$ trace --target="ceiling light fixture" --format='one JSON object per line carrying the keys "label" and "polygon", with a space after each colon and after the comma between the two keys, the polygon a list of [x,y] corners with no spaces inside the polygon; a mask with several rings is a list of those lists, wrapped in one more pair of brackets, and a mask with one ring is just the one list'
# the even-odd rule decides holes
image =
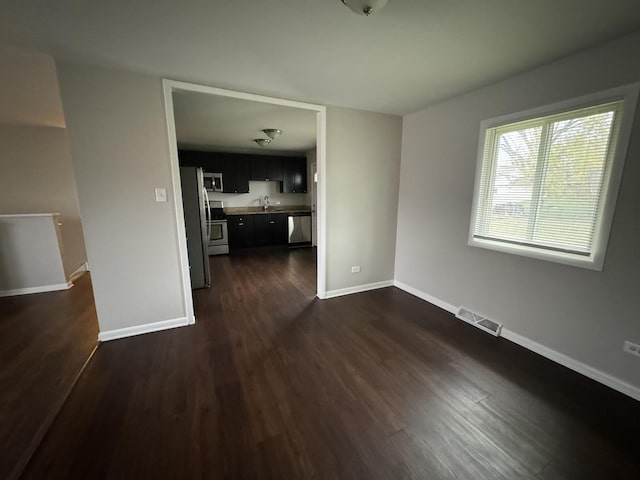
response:
{"label": "ceiling light fixture", "polygon": [[278,129],[270,128],[272,129],[263,129],[262,131],[272,140],[279,136],[283,133],[282,130]]}
{"label": "ceiling light fixture", "polygon": [[341,0],[343,4],[344,4],[357,14],[368,16],[377,11],[383,8],[388,2],[388,0]]}
{"label": "ceiling light fixture", "polygon": [[258,139],[254,139],[254,140],[260,147],[264,147],[272,141],[270,138],[256,138]]}

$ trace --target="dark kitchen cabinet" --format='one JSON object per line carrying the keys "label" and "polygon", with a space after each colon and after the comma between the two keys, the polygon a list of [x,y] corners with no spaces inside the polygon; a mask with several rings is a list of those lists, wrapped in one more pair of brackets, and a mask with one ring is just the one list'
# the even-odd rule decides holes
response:
{"label": "dark kitchen cabinet", "polygon": [[270,214],[257,214],[253,215],[254,219],[254,242],[253,242],[255,246],[265,246],[269,244],[270,238],[269,232],[270,220]]}
{"label": "dark kitchen cabinet", "polygon": [[283,173],[282,162],[281,158],[275,157],[269,157],[269,159],[267,162],[267,179],[271,181],[283,181]]}
{"label": "dark kitchen cabinet", "polygon": [[269,213],[261,214],[237,215],[227,215],[227,222],[230,248],[233,249],[252,247],[280,245],[284,245],[288,243],[288,214],[284,213]]}
{"label": "dark kitchen cabinet", "polygon": [[271,219],[270,240],[270,244],[275,245],[283,245],[288,243],[288,214],[284,213],[279,214],[271,214]]}
{"label": "dark kitchen cabinet", "polygon": [[283,214],[273,213],[271,214],[258,214],[254,215],[254,246],[279,245],[288,244],[288,214]]}
{"label": "dark kitchen cabinet", "polygon": [[283,179],[280,191],[283,193],[307,193],[307,171],[306,158],[302,157],[296,157],[294,158],[282,158]]}
{"label": "dark kitchen cabinet", "polygon": [[261,156],[253,156],[250,161],[251,169],[250,171],[251,175],[251,180],[256,181],[262,181],[266,180],[267,176],[267,157]]}
{"label": "dark kitchen cabinet", "polygon": [[181,166],[193,166],[202,167],[206,173],[222,173],[223,181],[223,193],[249,193],[249,180],[264,181],[280,181],[280,192],[287,193],[307,193],[307,180],[306,159],[274,156],[266,156],[185,150],[179,150],[179,161]]}
{"label": "dark kitchen cabinet", "polygon": [[224,173],[225,165],[224,167],[225,158],[223,155],[215,153],[205,152],[201,152],[201,165],[205,172],[214,173]]}
{"label": "dark kitchen cabinet", "polygon": [[225,153],[181,150],[179,154],[180,165],[187,166],[195,166],[202,167],[205,172],[214,173],[222,173],[223,187],[223,193],[248,193],[251,167],[250,160],[250,156]]}
{"label": "dark kitchen cabinet", "polygon": [[181,166],[199,167],[202,166],[202,160],[201,155],[203,152],[194,151],[190,150],[179,150],[178,153],[180,167]]}
{"label": "dark kitchen cabinet", "polygon": [[258,181],[282,181],[282,165],[281,158],[269,156],[253,156],[251,159],[251,180]]}
{"label": "dark kitchen cabinet", "polygon": [[249,193],[250,166],[250,161],[246,156],[230,155],[226,155],[222,163],[223,185],[223,193]]}
{"label": "dark kitchen cabinet", "polygon": [[254,215],[228,215],[227,217],[228,237],[230,249],[244,248],[254,246]]}
{"label": "dark kitchen cabinet", "polygon": [[224,163],[226,158],[225,154],[216,153],[216,152],[193,151],[189,150],[179,150],[179,162],[181,166],[189,166],[202,167],[205,172],[214,173],[222,173],[224,170]]}

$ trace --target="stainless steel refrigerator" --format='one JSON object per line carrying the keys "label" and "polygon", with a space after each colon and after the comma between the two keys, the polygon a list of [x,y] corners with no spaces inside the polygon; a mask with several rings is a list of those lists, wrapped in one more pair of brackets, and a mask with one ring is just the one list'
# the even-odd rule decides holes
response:
{"label": "stainless steel refrigerator", "polygon": [[191,283],[193,289],[209,287],[211,283],[211,277],[208,252],[209,224],[209,216],[210,212],[208,196],[204,185],[202,168],[194,167],[180,167],[180,172],[185,225],[187,241],[188,257],[190,268]]}

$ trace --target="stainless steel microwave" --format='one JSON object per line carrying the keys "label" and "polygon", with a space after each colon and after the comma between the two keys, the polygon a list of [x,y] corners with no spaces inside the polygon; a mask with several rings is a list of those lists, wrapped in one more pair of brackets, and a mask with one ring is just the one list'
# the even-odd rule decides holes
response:
{"label": "stainless steel microwave", "polygon": [[206,172],[203,174],[204,186],[208,192],[223,192],[223,186],[222,173],[210,173]]}

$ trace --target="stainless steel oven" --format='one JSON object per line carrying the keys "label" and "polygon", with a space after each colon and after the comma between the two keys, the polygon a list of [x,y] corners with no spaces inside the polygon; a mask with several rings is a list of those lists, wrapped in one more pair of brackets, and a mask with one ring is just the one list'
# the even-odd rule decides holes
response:
{"label": "stainless steel oven", "polygon": [[209,211],[209,217],[207,221],[208,243],[208,254],[212,255],[229,254],[227,220],[223,208],[223,202],[219,201],[212,201]]}
{"label": "stainless steel oven", "polygon": [[208,227],[209,234],[208,247],[208,254],[210,255],[229,254],[228,238],[227,219],[223,220],[210,220]]}

